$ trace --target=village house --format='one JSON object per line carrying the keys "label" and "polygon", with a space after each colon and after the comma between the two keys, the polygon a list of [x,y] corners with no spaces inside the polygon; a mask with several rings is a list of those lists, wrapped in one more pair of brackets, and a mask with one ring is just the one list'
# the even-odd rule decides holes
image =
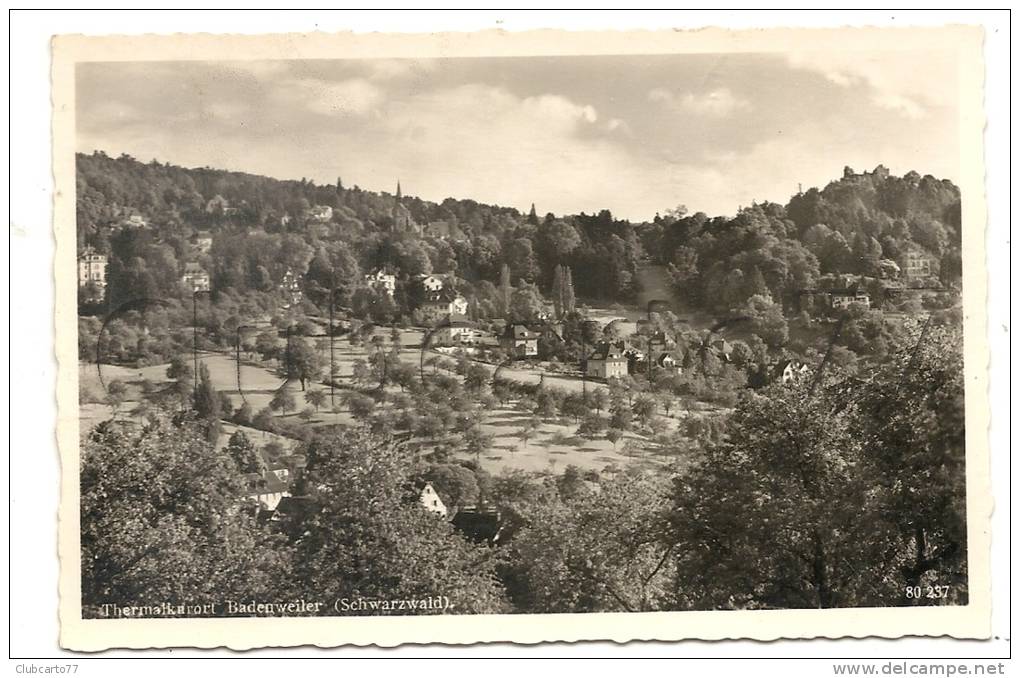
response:
{"label": "village house", "polygon": [[284,297],[286,302],[284,308],[291,306],[300,304],[303,298],[303,294],[301,286],[301,278],[293,272],[293,270],[288,268],[283,277],[279,286],[279,290]]}
{"label": "village house", "polygon": [[384,293],[391,298],[394,296],[396,281],[395,275],[386,273],[384,270],[380,269],[372,273],[364,276],[367,286],[381,293]]}
{"label": "village house", "polygon": [[709,345],[716,357],[725,362],[730,362],[733,348],[731,343],[722,338],[718,338],[711,341]]}
{"label": "village house", "polygon": [[428,293],[420,308],[423,319],[426,324],[433,325],[450,315],[466,315],[468,307],[467,300],[463,297],[451,291],[445,289],[440,291]]}
{"label": "village house", "polygon": [[438,329],[434,338],[435,346],[475,346],[484,340],[487,334],[465,316],[451,313],[448,317],[448,324],[444,324]]}
{"label": "village house", "polygon": [[492,507],[484,506],[465,506],[457,512],[451,522],[452,526],[469,540],[474,543],[496,546],[508,540],[504,534],[502,516],[498,510]]}
{"label": "village house", "polygon": [[422,227],[422,236],[437,238],[443,240],[462,240],[466,238],[465,234],[456,225],[444,220],[430,221]]}
{"label": "village house", "polygon": [[909,280],[914,280],[927,278],[933,275],[932,259],[926,254],[918,250],[912,250],[903,255],[903,264],[902,268],[904,277]]}
{"label": "village house", "polygon": [[193,238],[193,248],[199,253],[204,254],[208,254],[212,248],[213,239],[209,231],[197,231]]}
{"label": "village house", "polygon": [[810,372],[810,368],[805,364],[798,360],[787,359],[779,362],[773,367],[773,379],[778,380],[784,384],[795,382]]}
{"label": "village house", "polygon": [[508,324],[500,338],[500,344],[503,350],[512,358],[519,359],[534,357],[538,356],[538,341],[540,334],[533,331],[523,324]]}
{"label": "village house", "polygon": [[273,471],[268,471],[264,474],[249,473],[244,476],[247,488],[246,496],[254,501],[259,511],[274,512],[283,498],[290,496],[288,483],[282,480]]}
{"label": "village house", "polygon": [[289,488],[300,476],[306,466],[306,460],[303,455],[291,454],[273,457],[264,448],[259,451],[265,470],[261,473],[245,473],[246,492],[245,496],[253,500],[260,516],[268,515],[278,520],[278,511],[292,496]]}
{"label": "village house", "polygon": [[306,211],[305,215],[308,220],[316,222],[327,222],[331,220],[333,216],[333,208],[326,205],[317,205],[312,207],[311,207]]}
{"label": "village house", "polygon": [[206,212],[211,214],[216,213],[226,213],[230,207],[229,202],[222,196],[217,194],[206,203],[205,210]]}
{"label": "village house", "polygon": [[[658,369],[671,374],[680,374],[682,370],[680,361],[671,352],[659,352],[654,360],[654,366]],[[657,355],[653,353],[652,355]]]}
{"label": "village house", "polygon": [[[867,308],[871,307],[871,296],[861,288],[855,277],[851,276],[846,276],[836,281],[844,285],[830,289],[806,290],[799,293],[798,302],[799,309],[813,315],[823,315],[832,310],[845,310],[853,304],[858,304]],[[886,286],[897,284],[890,281]]]}
{"label": "village house", "polygon": [[618,347],[607,342],[601,344],[587,357],[584,368],[585,374],[589,377],[606,380],[628,376],[628,359]]}
{"label": "village house", "polygon": [[419,501],[425,509],[446,519],[448,513],[448,509],[430,482],[426,482],[420,492],[419,497]]}
{"label": "village house", "polygon": [[196,262],[186,262],[182,280],[183,285],[194,293],[199,292],[205,292],[211,290],[210,276],[201,265]]}
{"label": "village house", "polygon": [[650,355],[657,355],[661,354],[667,350],[673,342],[668,338],[665,332],[658,331],[651,334],[648,340],[648,350]]}
{"label": "village house", "polygon": [[86,247],[78,257],[79,288],[86,291],[88,297],[87,302],[100,302],[105,296],[108,261],[106,256],[97,252],[93,247]]}
{"label": "village house", "polygon": [[148,224],[145,218],[138,214],[132,214],[122,222],[122,226],[126,228],[145,228]]}
{"label": "village house", "polygon": [[851,288],[852,289],[834,290],[829,293],[830,305],[832,309],[837,310],[847,309],[853,304],[858,304],[866,308],[870,308],[870,297],[867,293]]}
{"label": "village house", "polygon": [[628,374],[634,374],[645,371],[647,355],[641,347],[625,341],[618,341],[613,346],[616,350],[623,355],[627,362],[627,370]]}
{"label": "village house", "polygon": [[416,278],[422,287],[426,292],[440,292],[444,287],[444,283],[442,279],[433,275],[427,274],[421,274]]}

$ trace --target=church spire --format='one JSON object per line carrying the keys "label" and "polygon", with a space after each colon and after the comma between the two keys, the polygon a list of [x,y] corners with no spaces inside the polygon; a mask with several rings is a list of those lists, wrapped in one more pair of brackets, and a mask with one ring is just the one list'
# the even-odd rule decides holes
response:
{"label": "church spire", "polygon": [[396,200],[399,202],[402,198],[402,192],[400,183],[399,179],[398,179],[396,191]]}

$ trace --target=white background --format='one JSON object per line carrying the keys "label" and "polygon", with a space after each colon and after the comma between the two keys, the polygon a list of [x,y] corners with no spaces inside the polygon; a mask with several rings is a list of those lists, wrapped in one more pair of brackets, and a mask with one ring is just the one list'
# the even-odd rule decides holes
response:
{"label": "white background", "polygon": [[[65,653],[58,648],[56,526],[60,466],[55,441],[55,362],[53,356],[53,272],[52,265],[49,37],[58,33],[170,33],[174,32],[255,33],[344,30],[414,32],[500,28],[514,31],[534,28],[611,29],[717,26],[724,27],[982,24],[986,29],[987,100],[986,157],[989,217],[988,242],[992,475],[996,505],[993,527],[993,639],[985,642],[933,639],[749,642],[614,645],[593,643],[579,645],[432,647],[398,649],[267,650],[245,655],[250,658],[313,656],[483,657],[496,656],[583,657],[643,656],[648,657],[726,658],[724,666],[716,660],[702,660],[678,669],[767,676],[832,675],[832,662],[802,658],[851,657],[1005,657],[1010,655],[1010,490],[1009,409],[1011,364],[1009,219],[1010,215],[1010,16],[1004,11],[634,11],[385,11],[381,10],[273,12],[185,11],[30,12],[19,10],[10,15],[10,238],[9,317],[10,389],[18,395],[10,405],[10,658],[52,658],[48,661],[9,661],[10,674],[23,673],[17,666],[77,663],[80,675],[127,675],[143,670],[169,676],[174,666],[160,662],[147,665]],[[246,673],[275,674],[285,668],[276,662],[251,662],[240,668]],[[146,653],[150,656],[238,657],[230,652],[184,651]],[[131,653],[106,653],[100,657],[133,657]],[[751,658],[796,658],[800,660],[755,661]],[[488,666],[486,672],[514,669]],[[204,672],[209,666],[184,665]]]}

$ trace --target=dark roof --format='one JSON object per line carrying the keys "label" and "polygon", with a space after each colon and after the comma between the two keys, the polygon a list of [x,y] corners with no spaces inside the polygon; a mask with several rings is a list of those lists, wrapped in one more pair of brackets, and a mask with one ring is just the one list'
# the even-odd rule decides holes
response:
{"label": "dark roof", "polygon": [[442,303],[446,304],[451,302],[459,296],[457,293],[451,290],[445,288],[439,291],[431,292],[431,291],[426,294],[425,303]]}
{"label": "dark roof", "polygon": [[713,348],[720,352],[724,354],[729,354],[732,350],[732,346],[729,342],[724,339],[715,339],[710,344]]}
{"label": "dark roof", "polygon": [[254,494],[256,493],[261,494],[283,492],[288,489],[288,484],[282,481],[271,471],[263,475],[252,473],[245,474],[245,478],[249,493]]}
{"label": "dark roof", "polygon": [[298,520],[302,520],[308,516],[317,512],[320,508],[317,502],[310,497],[304,496],[284,496],[279,502],[274,512],[274,517],[278,519],[285,517],[289,517]]}
{"label": "dark roof", "polygon": [[617,350],[629,358],[643,359],[644,355],[644,352],[640,346],[634,345],[624,341],[619,341],[614,345]]}
{"label": "dark roof", "polygon": [[601,360],[599,361],[612,360],[625,361],[626,359],[620,350],[615,346],[607,343],[599,346],[589,355],[588,360]]}
{"label": "dark roof", "polygon": [[681,359],[669,352],[662,352],[656,357],[656,362],[659,366],[663,366],[667,359],[671,360],[675,363],[679,363]]}
{"label": "dark roof", "polygon": [[474,327],[475,323],[470,320],[467,316],[460,314],[449,314],[448,318],[449,326],[452,327]]}
{"label": "dark roof", "polygon": [[504,330],[503,337],[525,340],[530,339],[538,339],[541,335],[531,330],[527,325],[521,324],[507,324]]}
{"label": "dark roof", "polygon": [[471,507],[466,507],[458,511],[451,522],[453,526],[470,540],[476,543],[487,543],[493,546],[500,540],[502,523],[500,514],[496,509]]}

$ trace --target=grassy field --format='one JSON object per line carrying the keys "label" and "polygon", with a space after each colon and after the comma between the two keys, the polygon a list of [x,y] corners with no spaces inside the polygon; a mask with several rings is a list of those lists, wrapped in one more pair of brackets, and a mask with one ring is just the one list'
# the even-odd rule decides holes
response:
{"label": "grassy field", "polygon": [[[483,429],[494,437],[492,448],[478,459],[483,468],[495,473],[508,469],[541,472],[560,472],[570,464],[586,470],[602,471],[608,467],[622,468],[630,465],[661,466],[672,461],[652,451],[650,442],[630,432],[615,445],[604,439],[586,440],[575,436],[577,424],[546,421],[526,440],[520,436],[529,415],[506,406],[491,411],[483,423]],[[255,413],[267,407],[275,392],[282,388],[290,390],[297,406],[294,412],[276,415],[278,419],[297,420],[299,411],[307,406],[298,381],[285,382],[272,365],[262,366],[242,361],[240,372],[241,393],[238,389],[238,367],[233,353],[199,353],[199,361],[208,369],[214,388],[229,395],[236,409],[245,400]],[[128,386],[127,395],[117,415],[126,418],[140,399],[144,379],[158,385],[167,383],[167,364],[138,368],[106,365],[101,368],[104,381],[120,380]],[[80,421],[83,434],[96,424],[113,416],[112,408],[101,401],[104,392],[95,364],[79,365],[79,379],[87,396],[80,405]],[[350,382],[354,361],[366,358],[370,347],[360,346],[352,347],[346,339],[336,338],[334,342],[334,354],[341,382]],[[328,403],[307,422],[311,426],[334,424],[351,424],[355,420],[345,408],[336,413]],[[421,330],[401,332],[401,359],[416,365],[420,360]],[[525,383],[537,384],[544,374],[537,368],[516,366],[501,368],[502,377]],[[584,385],[579,377],[545,373],[545,385],[567,391],[580,392]],[[280,437],[253,429],[245,429],[254,440],[261,442]],[[222,444],[237,426],[225,422]],[[324,361],[328,363],[328,344],[320,345]],[[588,389],[599,387],[599,383],[588,381]],[[343,391],[337,388],[338,404]],[[309,387],[327,389],[320,384]],[[672,427],[677,419],[668,419]],[[495,366],[485,365],[492,372]]]}
{"label": "grassy field", "polygon": [[[641,451],[632,456],[625,454],[628,441],[645,447],[648,441],[630,432],[614,446],[606,439],[588,440],[576,436],[577,425],[545,422],[525,441],[518,436],[531,415],[513,409],[501,408],[492,411],[481,427],[494,436],[493,445],[479,460],[482,467],[493,473],[514,469],[532,472],[547,472],[560,473],[570,464],[586,470],[602,471],[608,467],[622,468],[637,464],[648,466],[664,466],[671,460],[651,452]],[[469,455],[461,453],[460,458],[469,459]]]}

